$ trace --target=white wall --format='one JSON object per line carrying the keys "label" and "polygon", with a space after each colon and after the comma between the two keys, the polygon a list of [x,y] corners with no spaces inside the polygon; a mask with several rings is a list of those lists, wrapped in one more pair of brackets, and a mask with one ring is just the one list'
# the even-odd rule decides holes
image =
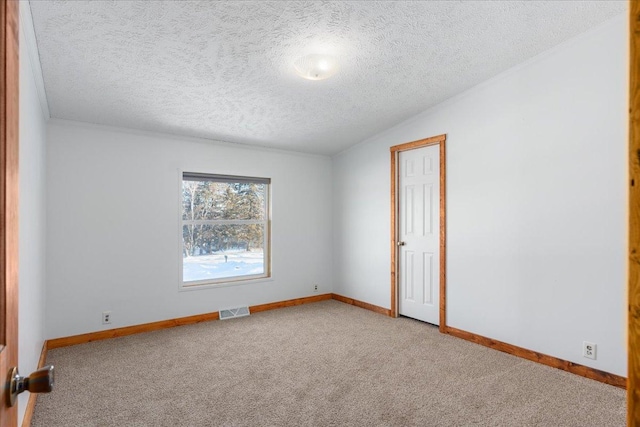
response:
{"label": "white wall", "polygon": [[[48,181],[47,320],[47,339],[210,312],[240,305],[253,305],[314,295],[312,284],[319,284],[318,294],[331,292],[331,160],[327,157],[272,151],[214,142],[67,122],[49,121],[48,133],[47,174]],[[180,169],[186,171],[272,178],[272,268],[273,280],[259,283],[179,292],[179,273],[181,268]],[[101,313],[105,310],[112,310],[112,325],[101,325]]]}
{"label": "white wall", "polygon": [[[625,325],[626,251],[627,47],[627,18],[623,15],[424,113],[333,157],[334,289],[336,293],[388,308],[390,304],[390,271],[389,146],[447,133],[447,325],[626,377]],[[598,343],[598,361],[591,361],[581,356],[583,339]]]}
{"label": "white wall", "polygon": [[[45,204],[46,196],[45,185],[46,123],[39,101],[27,45],[22,31],[20,31],[20,110],[19,189],[20,193],[19,214],[19,369],[24,376],[36,369],[44,339],[45,287],[45,241],[46,233]],[[23,393],[19,399],[19,423],[21,425],[29,393]]]}

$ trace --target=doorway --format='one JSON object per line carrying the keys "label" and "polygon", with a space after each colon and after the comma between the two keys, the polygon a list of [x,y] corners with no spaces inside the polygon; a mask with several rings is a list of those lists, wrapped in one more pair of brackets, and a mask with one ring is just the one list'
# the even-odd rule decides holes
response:
{"label": "doorway", "polygon": [[391,147],[391,191],[392,227],[391,252],[392,256],[391,293],[392,317],[403,315],[439,326],[442,332],[446,326],[445,284],[445,247],[445,150],[446,134]]}

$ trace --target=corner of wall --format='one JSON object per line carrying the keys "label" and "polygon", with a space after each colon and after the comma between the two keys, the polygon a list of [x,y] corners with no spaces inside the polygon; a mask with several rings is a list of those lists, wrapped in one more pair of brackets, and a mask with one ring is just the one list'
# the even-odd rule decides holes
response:
{"label": "corner of wall", "polygon": [[[20,124],[19,171],[20,200],[19,205],[19,255],[20,259],[19,276],[19,325],[18,347],[20,369],[26,373],[37,369],[44,342],[46,277],[45,269],[46,245],[46,125],[49,115],[37,52],[34,53],[35,39],[29,41],[30,30],[32,26],[28,2],[20,2],[20,21],[22,29],[19,34],[20,82],[19,118]],[[24,420],[28,397],[26,393],[18,398],[18,413],[19,423]]]}
{"label": "corner of wall", "polygon": [[20,1],[19,12],[20,10],[20,25],[24,38],[20,41],[25,43],[27,53],[30,63],[33,77],[43,115],[46,121],[51,118],[44,82],[43,74],[40,61],[39,53],[31,9],[29,1]]}

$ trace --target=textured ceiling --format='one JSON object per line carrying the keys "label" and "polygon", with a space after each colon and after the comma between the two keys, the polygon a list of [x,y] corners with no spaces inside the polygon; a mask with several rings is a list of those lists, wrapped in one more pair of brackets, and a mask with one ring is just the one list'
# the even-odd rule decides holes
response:
{"label": "textured ceiling", "polygon": [[[384,2],[146,1],[30,1],[47,97],[52,117],[323,154],[334,154],[406,119],[626,10],[625,1],[476,1]],[[331,53],[340,61],[340,72],[325,81],[307,81],[294,74],[293,61],[309,53]]]}

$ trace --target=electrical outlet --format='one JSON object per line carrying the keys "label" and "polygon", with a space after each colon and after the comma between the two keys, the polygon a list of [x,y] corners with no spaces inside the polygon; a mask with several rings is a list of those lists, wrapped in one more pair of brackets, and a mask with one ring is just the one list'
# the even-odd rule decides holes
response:
{"label": "electrical outlet", "polygon": [[597,357],[597,344],[589,342],[584,341],[583,344],[583,357],[593,359],[595,360]]}
{"label": "electrical outlet", "polygon": [[314,292],[318,292],[318,285],[316,284],[314,284]]}
{"label": "electrical outlet", "polygon": [[111,311],[103,311],[102,314],[102,324],[111,324]]}

